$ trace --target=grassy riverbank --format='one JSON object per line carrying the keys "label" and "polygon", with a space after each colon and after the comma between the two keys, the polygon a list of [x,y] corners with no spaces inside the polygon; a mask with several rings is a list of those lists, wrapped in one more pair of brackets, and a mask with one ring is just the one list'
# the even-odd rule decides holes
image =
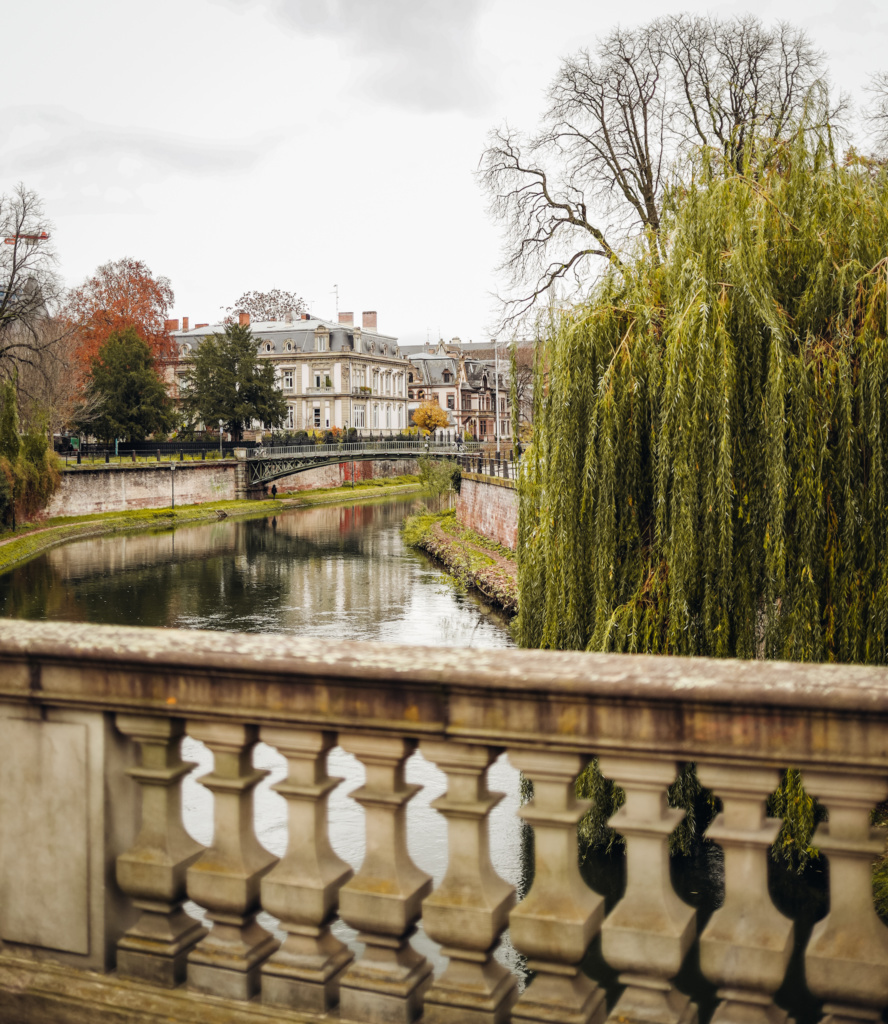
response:
{"label": "grassy riverbank", "polygon": [[517,568],[514,552],[464,526],[457,521],[454,508],[435,513],[423,511],[406,518],[403,528],[405,542],[428,552],[441,561],[452,575],[465,584],[475,587],[491,601],[511,613],[517,612]]}
{"label": "grassy riverbank", "polygon": [[72,517],[57,517],[39,522],[22,524],[14,533],[10,531],[0,534],[0,573],[59,543],[120,532],[155,528],[166,529],[173,525],[230,518],[270,515],[290,509],[357,500],[361,501],[421,491],[421,484],[417,476],[400,476],[392,478],[356,482],[355,486],[347,486],[298,492],[274,499],[222,501],[157,509],[146,509],[101,513]]}

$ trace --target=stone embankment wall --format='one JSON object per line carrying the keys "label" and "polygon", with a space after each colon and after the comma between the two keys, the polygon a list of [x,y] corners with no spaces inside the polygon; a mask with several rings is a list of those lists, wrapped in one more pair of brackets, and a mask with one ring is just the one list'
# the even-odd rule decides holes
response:
{"label": "stone embankment wall", "polygon": [[[288,493],[311,489],[328,488],[344,486],[352,482],[352,472],[356,482],[373,479],[385,478],[418,473],[418,463],[414,460],[392,460],[346,462],[320,467],[274,481],[279,493]],[[265,489],[270,490],[270,484]]]}
{"label": "stone embankment wall", "polygon": [[[171,503],[172,484],[170,462],[153,464],[119,465],[102,465],[63,472],[61,484],[45,512],[46,517],[83,515],[139,509],[168,508]],[[177,506],[235,499],[237,462],[228,460],[206,463],[175,462],[175,501]],[[351,482],[353,463],[346,462],[305,471],[276,481],[279,495],[309,489],[338,487]],[[419,472],[414,460],[379,460],[354,463],[355,481]]]}
{"label": "stone embankment wall", "polygon": [[463,472],[456,510],[458,520],[464,525],[512,550],[517,547],[518,509],[518,494],[513,480],[506,480],[479,474]]}

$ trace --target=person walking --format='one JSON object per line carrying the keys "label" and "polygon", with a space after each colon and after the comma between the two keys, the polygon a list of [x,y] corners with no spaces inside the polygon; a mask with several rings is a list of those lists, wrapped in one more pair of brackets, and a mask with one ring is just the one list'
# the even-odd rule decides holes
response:
{"label": "person walking", "polygon": [[276,500],[277,493],[277,489],[276,484],[273,484],[271,490],[272,498]]}

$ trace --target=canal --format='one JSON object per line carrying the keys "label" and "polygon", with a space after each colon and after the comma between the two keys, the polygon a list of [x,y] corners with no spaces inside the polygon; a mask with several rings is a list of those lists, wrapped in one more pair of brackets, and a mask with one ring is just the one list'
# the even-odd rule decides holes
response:
{"label": "canal", "polygon": [[[349,640],[371,640],[410,645],[441,645],[469,649],[513,646],[506,618],[477,595],[460,588],[426,554],[405,547],[399,530],[404,517],[418,501],[414,495],[378,501],[290,510],[275,517],[228,520],[103,537],[63,544],[0,576],[0,615],[78,623],[99,623],[281,634],[316,638],[319,644]],[[797,949],[779,1000],[801,1024],[818,1020],[819,1012],[804,983],[802,948],[813,922],[825,913],[824,883],[819,868],[799,878],[771,864],[771,892],[780,910],[796,919]],[[490,768],[490,788],[506,794],[490,816],[491,854],[496,870],[524,895],[533,877],[533,835],[515,814],[520,802],[520,778],[504,755]],[[446,823],[428,804],[445,790],[444,775],[417,752],[408,763],[408,780],[424,787],[408,807],[408,842],[412,859],[440,883],[447,863]],[[335,851],[357,869],[364,855],[363,809],[348,795],[364,782],[363,767],[339,747],[330,752],[329,772],[346,780],[330,797],[330,838]],[[682,898],[697,907],[699,931],[722,899],[720,849],[703,841],[690,856],[671,858],[672,881]],[[263,845],[279,856],[286,846],[285,801],[269,788],[284,776],[284,760],[272,749],[260,743],[255,749],[254,764],[271,771],[255,796],[256,831]],[[212,795],[195,780],[212,768],[212,755],[200,744],[186,737],[182,754],[198,766],[184,783],[184,821],[191,834],[204,845],[212,841]],[[582,850],[581,867],[588,884],[603,894],[609,911],[625,888],[625,859],[618,845],[610,853]],[[701,976],[695,944],[676,982],[699,1003],[701,1021],[708,1020],[718,1001],[713,987]],[[601,955],[599,938],[589,950],[584,969],[606,988],[611,1006],[621,989]],[[497,954],[524,986],[528,977],[524,961],[505,938]],[[413,942],[440,970],[444,964],[438,948],[420,929]],[[353,932],[340,922],[336,934],[359,951]],[[263,914],[265,927],[274,928],[276,921]]]}

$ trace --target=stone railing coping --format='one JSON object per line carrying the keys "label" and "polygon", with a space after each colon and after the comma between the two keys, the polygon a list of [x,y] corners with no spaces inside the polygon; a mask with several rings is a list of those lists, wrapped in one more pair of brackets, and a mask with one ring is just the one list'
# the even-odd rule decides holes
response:
{"label": "stone railing coping", "polygon": [[888,668],[542,651],[423,648],[275,636],[0,620],[0,700],[188,717],[374,730],[397,735],[444,736],[476,743],[540,746],[590,753],[632,749],[665,757],[752,760],[778,766],[888,767]]}

